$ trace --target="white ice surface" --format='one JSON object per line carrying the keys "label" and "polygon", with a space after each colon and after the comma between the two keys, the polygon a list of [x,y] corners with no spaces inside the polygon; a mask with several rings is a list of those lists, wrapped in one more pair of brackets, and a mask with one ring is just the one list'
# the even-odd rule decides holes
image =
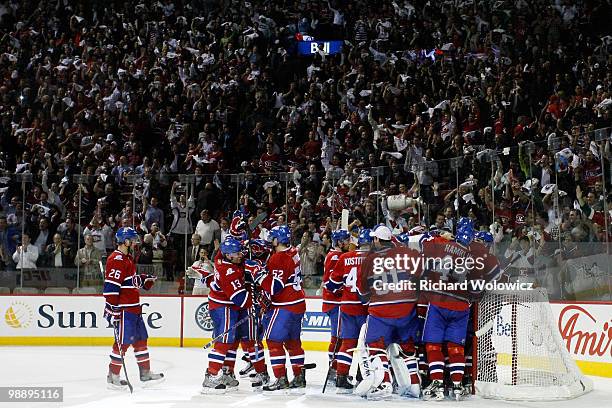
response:
{"label": "white ice surface", "polygon": [[[206,361],[205,351],[197,348],[177,348],[157,347],[150,349],[152,370],[164,372],[167,380],[153,389],[143,389],[138,379],[138,369],[131,350],[127,355],[128,373],[134,385],[134,393],[106,390],[106,376],[109,359],[109,348],[103,347],[0,347],[0,386],[64,386],[64,403],[0,403],[0,407],[57,407],[120,408],[137,407],[141,408],[238,407],[342,408],[403,406],[407,404],[420,407],[455,406],[465,408],[506,407],[587,408],[612,407],[612,379],[593,377],[595,388],[593,392],[574,400],[557,402],[513,402],[486,400],[475,397],[462,401],[425,402],[417,400],[398,399],[382,402],[369,402],[353,396],[336,396],[333,387],[321,395],[322,383],[327,369],[326,352],[306,352],[306,362],[317,362],[317,368],[308,371],[307,378],[308,386],[306,396],[265,396],[253,393],[247,380],[243,379],[239,389],[235,394],[219,396],[202,396],[200,392]],[[237,361],[237,371],[245,364],[241,361]]]}

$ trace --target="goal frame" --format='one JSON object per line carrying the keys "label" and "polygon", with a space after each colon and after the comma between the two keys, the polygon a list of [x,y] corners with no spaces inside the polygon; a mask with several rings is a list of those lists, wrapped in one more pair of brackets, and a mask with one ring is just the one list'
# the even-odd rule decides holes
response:
{"label": "goal frame", "polygon": [[[488,399],[495,399],[513,401],[549,401],[573,399],[589,392],[593,389],[593,382],[581,373],[575,362],[563,344],[560,334],[554,321],[545,323],[553,327],[552,334],[555,345],[561,359],[566,365],[569,377],[570,373],[575,374],[575,381],[570,381],[566,384],[544,385],[520,383],[519,341],[518,336],[520,322],[519,321],[518,300],[510,303],[510,338],[511,344],[510,355],[510,382],[504,385],[502,381],[494,382],[480,381],[478,376],[479,360],[479,348],[482,344],[480,337],[489,332],[493,327],[487,328],[488,324],[479,328],[479,322],[482,311],[482,301],[488,297],[484,296],[473,308],[473,325],[474,335],[472,341],[472,366],[471,370],[472,380],[472,393]],[[533,290],[540,292],[533,296],[541,296],[542,302],[547,304],[543,306],[550,311],[550,305],[545,289],[539,288]],[[489,297],[495,295],[520,298],[519,294],[510,292],[488,292]],[[551,316],[552,312],[541,316],[546,319]],[[492,315],[496,316],[500,314],[501,309]],[[479,335],[479,330],[484,332]]]}

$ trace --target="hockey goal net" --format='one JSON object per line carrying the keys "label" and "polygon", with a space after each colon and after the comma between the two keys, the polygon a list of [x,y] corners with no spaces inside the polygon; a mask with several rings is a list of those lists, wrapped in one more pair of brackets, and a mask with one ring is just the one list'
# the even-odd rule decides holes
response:
{"label": "hockey goal net", "polygon": [[558,400],[575,398],[592,390],[592,381],[582,374],[563,344],[561,337],[544,289],[536,289],[528,291],[506,292],[488,292],[478,304],[476,331],[476,365],[475,388],[477,394],[485,398],[528,401],[539,400]]}

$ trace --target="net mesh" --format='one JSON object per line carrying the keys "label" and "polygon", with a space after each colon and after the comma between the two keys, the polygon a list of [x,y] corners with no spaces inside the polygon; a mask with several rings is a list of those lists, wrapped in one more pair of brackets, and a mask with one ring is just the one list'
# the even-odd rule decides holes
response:
{"label": "net mesh", "polygon": [[486,398],[514,400],[549,400],[574,398],[591,390],[592,382],[583,375],[565,348],[550,307],[545,289],[536,290],[515,292],[488,292],[479,303],[476,334],[477,340],[477,358],[476,393]]}

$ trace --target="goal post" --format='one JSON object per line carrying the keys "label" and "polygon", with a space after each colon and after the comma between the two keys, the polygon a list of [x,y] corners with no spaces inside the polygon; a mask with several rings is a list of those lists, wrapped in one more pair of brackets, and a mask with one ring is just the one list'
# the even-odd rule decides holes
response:
{"label": "goal post", "polygon": [[485,398],[506,400],[527,401],[561,400],[575,398],[592,390],[593,386],[592,381],[583,375],[565,347],[552,312],[545,289],[539,288],[528,291],[503,292],[499,291],[486,293],[477,305],[475,334],[475,393]]}

